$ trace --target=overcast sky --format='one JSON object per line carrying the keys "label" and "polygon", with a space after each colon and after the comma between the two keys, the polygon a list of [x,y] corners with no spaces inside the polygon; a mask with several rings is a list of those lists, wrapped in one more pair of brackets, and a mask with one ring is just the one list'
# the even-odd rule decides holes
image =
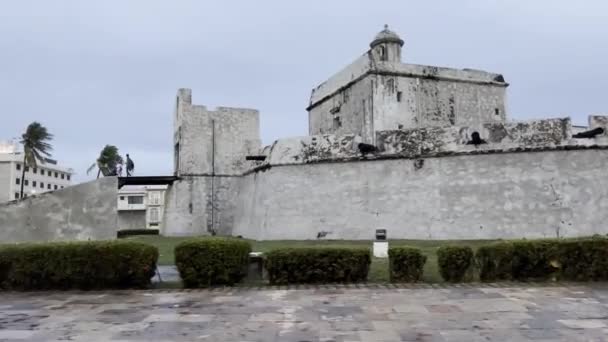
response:
{"label": "overcast sky", "polygon": [[239,106],[259,109],[261,113],[261,135],[265,145],[279,138],[307,134],[307,106],[311,89],[366,51],[373,37],[386,23],[405,40],[403,62],[462,68],[473,68],[502,73],[511,85],[508,89],[508,113],[512,119],[571,116],[576,124],[586,124],[587,114],[608,113],[608,0],[514,0],[338,1],[318,0],[296,1],[154,1],[150,0],[58,1],[0,0],[0,140],[18,137],[29,123],[37,119],[54,134],[54,157],[75,170],[77,182],[87,179],[86,170],[106,143],[117,145],[122,153],[130,153],[135,162],[137,175],[172,174],[172,111],[178,87],[193,88],[193,103],[211,106]]}

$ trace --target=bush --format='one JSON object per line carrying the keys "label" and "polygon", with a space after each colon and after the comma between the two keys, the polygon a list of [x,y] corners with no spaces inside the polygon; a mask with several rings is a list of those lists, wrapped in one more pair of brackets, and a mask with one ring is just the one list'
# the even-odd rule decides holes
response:
{"label": "bush", "polygon": [[126,229],[122,230],[118,230],[117,233],[117,238],[121,238],[125,237],[143,235],[159,235],[159,230],[157,229]]}
{"label": "bush", "polygon": [[155,272],[158,255],[158,251],[155,247],[135,242],[103,241],[89,242],[51,243],[37,244],[23,244],[0,246],[0,287],[17,290],[107,289],[112,288],[144,288],[150,285],[150,281]]}
{"label": "bush", "polygon": [[524,240],[520,241],[504,242],[482,247],[477,251],[476,258],[480,272],[480,278],[482,281],[515,280],[521,281],[532,280],[544,280],[560,276],[560,250],[564,242],[557,240]]}
{"label": "bush", "polygon": [[608,280],[608,239],[602,238],[591,238],[593,239],[570,240],[566,240],[560,243],[559,250],[559,256],[560,278],[565,280],[580,281],[604,281]]}
{"label": "bush", "polygon": [[182,280],[184,287],[191,288],[209,287],[215,285],[232,285],[239,282],[245,277],[251,250],[250,244],[245,240],[231,238],[215,237],[190,239],[179,244],[175,248],[175,262]]}
{"label": "bush", "polygon": [[277,249],[267,253],[265,264],[271,284],[318,283],[340,283],[366,281],[371,261],[369,248],[345,248],[311,247],[309,248],[285,248]]}
{"label": "bush", "polygon": [[424,264],[426,263],[427,257],[423,255],[419,249],[407,247],[393,247],[389,249],[389,264],[390,280],[393,282],[416,282],[422,277]]}
{"label": "bush", "polygon": [[443,246],[438,249],[437,252],[439,271],[444,280],[450,282],[462,282],[464,279],[474,260],[474,255],[473,251],[470,247],[450,246]]}

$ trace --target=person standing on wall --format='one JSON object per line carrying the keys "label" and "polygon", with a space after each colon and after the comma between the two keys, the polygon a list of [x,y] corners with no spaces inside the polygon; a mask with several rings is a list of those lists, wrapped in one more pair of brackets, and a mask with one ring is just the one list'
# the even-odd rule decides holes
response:
{"label": "person standing on wall", "polygon": [[130,157],[129,154],[126,154],[126,175],[127,177],[132,176],[134,168],[134,163]]}

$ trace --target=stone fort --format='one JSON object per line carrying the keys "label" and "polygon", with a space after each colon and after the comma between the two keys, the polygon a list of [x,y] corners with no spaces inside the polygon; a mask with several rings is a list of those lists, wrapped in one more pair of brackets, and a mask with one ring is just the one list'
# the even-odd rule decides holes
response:
{"label": "stone fort", "polygon": [[404,40],[386,27],[370,42],[370,49],[349,65],[312,90],[308,107],[309,136],[277,140],[271,146],[261,147],[258,110],[220,107],[213,110],[193,104],[191,89],[179,89],[174,110],[174,172],[178,179],[169,190],[161,233],[168,236],[217,234],[259,239],[372,239],[376,229],[387,229],[389,238],[433,239],[480,239],[578,236],[608,233],[608,175],[606,169],[608,158],[608,116],[590,115],[588,127],[573,127],[568,117],[521,122],[509,122],[505,97],[508,84],[501,74],[469,69],[455,69],[402,63]]}

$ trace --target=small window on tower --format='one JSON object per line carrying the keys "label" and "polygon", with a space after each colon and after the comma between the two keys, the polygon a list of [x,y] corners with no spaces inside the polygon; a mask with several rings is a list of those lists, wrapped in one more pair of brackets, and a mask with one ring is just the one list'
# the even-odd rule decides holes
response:
{"label": "small window on tower", "polygon": [[400,102],[401,102],[402,98],[402,93],[403,92],[399,91],[397,93],[397,101]]}
{"label": "small window on tower", "polygon": [[380,46],[379,48],[380,58],[381,61],[386,61],[388,60],[387,51],[386,53],[386,48],[384,46]]}
{"label": "small window on tower", "polygon": [[336,130],[342,127],[342,124],[339,116],[335,116],[333,119],[333,129]]}
{"label": "small window on tower", "polygon": [[500,113],[500,112],[499,108],[495,108],[495,115],[499,115]]}

